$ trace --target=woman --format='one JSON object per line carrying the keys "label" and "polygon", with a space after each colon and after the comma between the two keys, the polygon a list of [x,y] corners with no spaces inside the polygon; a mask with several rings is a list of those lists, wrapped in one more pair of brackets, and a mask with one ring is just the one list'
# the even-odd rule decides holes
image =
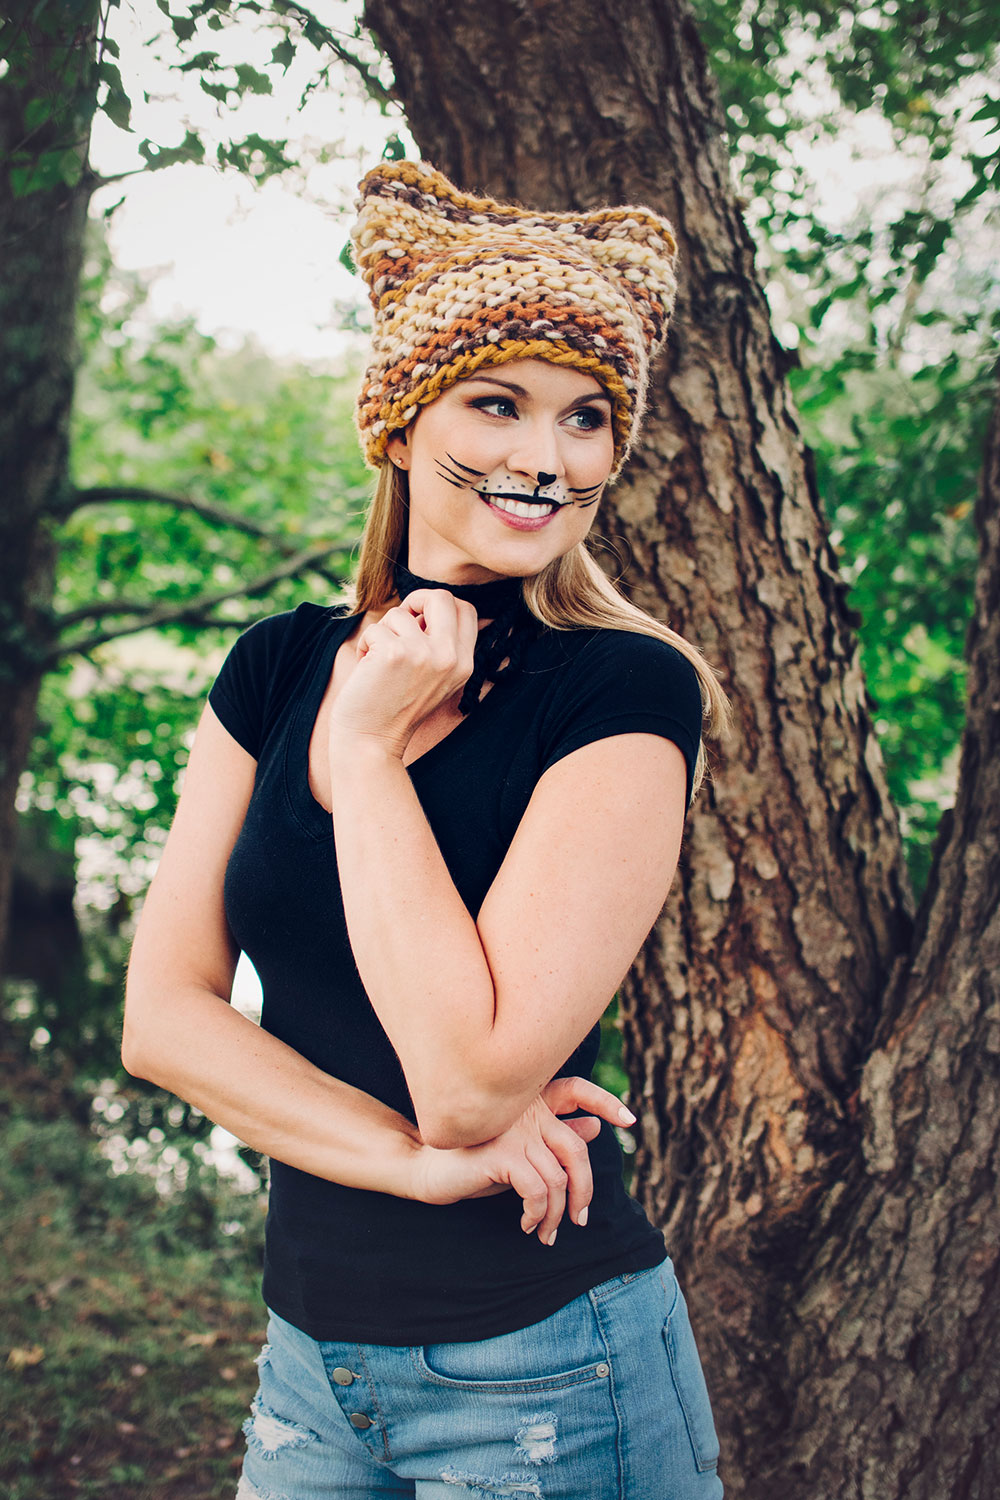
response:
{"label": "woman", "polygon": [[[273,1159],[263,1291],[271,1316],[238,1500],[340,1496],[545,1496],[547,1500],[716,1500],[718,1449],[693,1337],[662,1241],[624,1192],[614,1129],[634,1117],[587,1078],[596,1056],[598,1020],[656,916],[673,877],[685,808],[702,772],[702,708],[718,724],[725,702],[697,651],[617,595],[583,547],[603,490],[624,461],[641,416],[649,358],[662,339],[673,296],[675,247],[668,224],[646,209],[609,209],[581,216],[538,214],[464,195],[425,164],[381,165],[364,179],[354,250],[376,308],[373,353],[359,403],[359,429],[378,478],[350,612],[309,605],[253,626],[226,660],[198,732],[176,821],[143,914],[130,966],[123,1054],[127,1068],[172,1089]],[[263,1029],[253,1028],[226,1003],[240,947],[254,960],[264,991]]]}

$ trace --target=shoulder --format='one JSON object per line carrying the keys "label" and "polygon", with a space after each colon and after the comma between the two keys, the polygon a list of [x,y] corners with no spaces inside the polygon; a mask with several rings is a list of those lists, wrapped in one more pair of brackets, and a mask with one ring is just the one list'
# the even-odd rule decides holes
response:
{"label": "shoulder", "polygon": [[553,688],[545,718],[545,764],[550,764],[584,744],[605,736],[634,732],[655,733],[671,739],[681,748],[688,766],[689,791],[700,741],[703,711],[701,688],[695,667],[681,651],[661,638],[643,633],[610,629],[547,632],[538,645],[553,675]]}
{"label": "shoulder", "polygon": [[294,610],[260,619],[243,632],[232,646],[210,692],[209,701],[217,717],[234,738],[257,759],[267,733],[287,699],[291,686],[301,677],[318,645],[348,613],[345,607],[331,608],[304,602]]}
{"label": "shoulder", "polygon": [[547,666],[561,668],[560,679],[565,684],[591,682],[633,689],[644,686],[654,695],[664,695],[696,709],[700,717],[702,698],[698,675],[692,662],[672,644],[650,634],[613,629],[590,629],[561,632],[547,630],[540,643]]}
{"label": "shoulder", "polygon": [[246,657],[273,658],[291,645],[314,640],[331,622],[346,617],[346,606],[326,607],[306,601],[293,610],[261,618],[245,629],[234,644],[232,650]]}

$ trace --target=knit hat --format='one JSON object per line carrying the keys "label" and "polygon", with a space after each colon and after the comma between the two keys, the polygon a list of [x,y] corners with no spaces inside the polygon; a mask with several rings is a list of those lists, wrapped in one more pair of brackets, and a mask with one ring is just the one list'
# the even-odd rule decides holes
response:
{"label": "knit hat", "polygon": [[407,426],[421,407],[478,369],[525,358],[539,358],[591,373],[613,400],[614,474],[626,460],[644,409],[649,360],[663,342],[676,291],[676,243],[668,221],[643,207],[612,207],[581,214],[536,212],[463,193],[429,164],[400,161],[378,165],[360,183],[359,216],[352,233],[354,259],[368,287],[375,314],[372,354],[359,396],[357,417],[367,460],[375,468],[383,461],[389,436]]}

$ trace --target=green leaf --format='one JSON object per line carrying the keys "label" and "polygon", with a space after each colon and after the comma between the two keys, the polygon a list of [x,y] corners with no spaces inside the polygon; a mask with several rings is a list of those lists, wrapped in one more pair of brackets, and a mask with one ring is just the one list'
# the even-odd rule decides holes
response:
{"label": "green leaf", "polygon": [[180,65],[178,70],[186,72],[195,71],[215,71],[219,52],[203,51],[198,53]]}
{"label": "green leaf", "polygon": [[183,43],[189,41],[196,31],[196,20],[190,16],[174,16],[167,11],[175,34],[178,40]]}
{"label": "green leaf", "polygon": [[102,60],[99,66],[99,76],[107,87],[107,93],[102,106],[105,113],[112,122],[122,130],[127,131],[131,130],[131,101],[124,88],[120,72],[116,64]]}
{"label": "green leaf", "polygon": [[272,52],[272,62],[280,66],[287,71],[295,57],[295,45],[287,35],[282,41],[276,44]]}
{"label": "green leaf", "polygon": [[51,117],[53,110],[53,101],[46,97],[38,97],[30,100],[25,107],[24,116],[25,127],[28,132],[32,132],[42,125]]}
{"label": "green leaf", "polygon": [[201,90],[211,97],[225,104],[230,92],[230,86],[224,83],[213,83],[203,77],[199,81],[199,86]]}
{"label": "green leaf", "polygon": [[272,91],[271,78],[248,64],[237,64],[235,68],[240,90],[246,92],[257,95],[269,95]]}
{"label": "green leaf", "polygon": [[205,152],[204,144],[196,133],[189,130],[180,145],[175,147],[161,147],[148,140],[141,141],[138,149],[152,171],[172,166],[181,162],[200,162],[204,160]]}

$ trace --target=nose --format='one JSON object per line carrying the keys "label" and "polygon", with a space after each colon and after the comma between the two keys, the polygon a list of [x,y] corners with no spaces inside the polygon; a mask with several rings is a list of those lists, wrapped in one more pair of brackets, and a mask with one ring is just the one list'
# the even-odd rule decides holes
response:
{"label": "nose", "polygon": [[513,472],[525,475],[540,488],[552,484],[566,473],[562,462],[558,434],[547,421],[524,423],[518,435],[518,440],[508,459],[508,467]]}

